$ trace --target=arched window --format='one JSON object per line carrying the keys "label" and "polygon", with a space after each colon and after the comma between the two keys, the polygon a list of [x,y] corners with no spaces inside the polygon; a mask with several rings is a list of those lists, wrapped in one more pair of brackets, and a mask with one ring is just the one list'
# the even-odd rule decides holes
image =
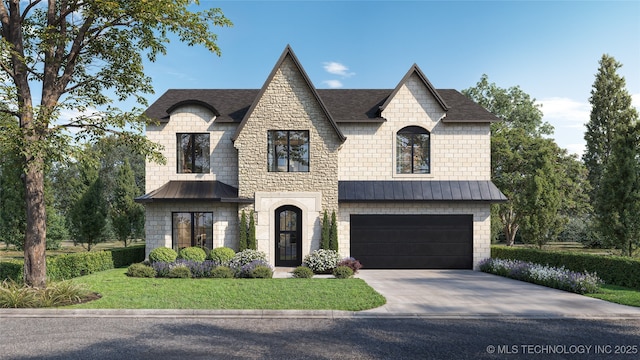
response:
{"label": "arched window", "polygon": [[396,138],[396,174],[430,174],[430,135],[428,131],[421,127],[417,126],[408,126],[398,131]]}

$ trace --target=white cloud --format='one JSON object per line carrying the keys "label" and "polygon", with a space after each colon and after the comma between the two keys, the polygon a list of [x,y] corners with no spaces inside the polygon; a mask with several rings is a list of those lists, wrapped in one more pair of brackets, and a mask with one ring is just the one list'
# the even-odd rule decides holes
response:
{"label": "white cloud", "polygon": [[577,155],[579,159],[581,159],[583,154],[584,154],[586,147],[586,143],[582,142],[584,143],[574,144],[567,144],[564,146],[567,150],[570,153],[575,154]]}
{"label": "white cloud", "polygon": [[567,98],[553,97],[538,101],[543,105],[541,109],[544,115],[544,120],[549,122],[557,128],[561,127],[570,128],[582,128],[589,120],[591,108],[589,102],[582,102]]}
{"label": "white cloud", "polygon": [[343,85],[341,81],[337,80],[326,80],[322,82],[327,85],[330,88],[341,88]]}
{"label": "white cloud", "polygon": [[355,73],[351,72],[349,72],[349,68],[342,64],[337,62],[324,62],[324,68],[328,73],[341,76],[344,77],[349,77],[355,75]]}
{"label": "white cloud", "polygon": [[640,111],[640,93],[636,93],[638,94],[632,94],[632,105],[637,109]]}

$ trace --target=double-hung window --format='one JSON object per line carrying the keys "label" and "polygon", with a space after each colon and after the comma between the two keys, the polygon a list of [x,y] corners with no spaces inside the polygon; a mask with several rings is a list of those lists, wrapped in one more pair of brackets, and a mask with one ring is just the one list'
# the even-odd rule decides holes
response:
{"label": "double-hung window", "polygon": [[177,136],[177,173],[210,173],[210,139],[209,134],[193,133],[179,133]]}
{"label": "double-hung window", "polygon": [[268,130],[268,172],[309,172],[309,131],[303,130]]}
{"label": "double-hung window", "polygon": [[430,135],[428,131],[418,126],[410,126],[404,128],[397,132],[396,141],[396,174],[430,174]]}

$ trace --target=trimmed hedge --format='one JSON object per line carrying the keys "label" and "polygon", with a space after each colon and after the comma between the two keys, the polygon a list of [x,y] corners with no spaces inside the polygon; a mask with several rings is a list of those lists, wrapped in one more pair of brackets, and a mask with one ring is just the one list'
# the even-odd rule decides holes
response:
{"label": "trimmed hedge", "polygon": [[111,252],[113,263],[114,268],[126,267],[132,264],[137,263],[143,262],[145,259],[145,244],[137,245],[122,248],[117,248],[109,250]]}
{"label": "trimmed hedge", "polygon": [[491,246],[491,258],[509,259],[520,260],[555,267],[562,267],[575,272],[585,272],[596,273],[606,284],[622,286],[632,288],[640,289],[640,259],[630,258],[630,257],[595,255],[591,254],[567,252],[561,251],[547,251],[529,248],[518,248],[502,246]]}
{"label": "trimmed hedge", "polygon": [[18,282],[22,282],[23,276],[23,272],[24,264],[23,260],[8,260],[0,262],[0,282],[4,280],[9,279]]}
{"label": "trimmed hedge", "polygon": [[[53,256],[48,256],[46,260],[47,266],[47,276],[49,280],[64,280],[114,268],[115,267],[124,267],[131,264],[144,261],[145,255],[145,245],[125,247],[105,251],[76,253]],[[9,260],[0,262],[0,281],[10,279],[17,282],[22,282],[23,278],[23,260]]]}
{"label": "trimmed hedge", "polygon": [[66,254],[47,258],[47,275],[50,280],[65,280],[106,270],[113,269],[114,265],[111,252],[107,251],[102,251],[98,252],[93,252]]}

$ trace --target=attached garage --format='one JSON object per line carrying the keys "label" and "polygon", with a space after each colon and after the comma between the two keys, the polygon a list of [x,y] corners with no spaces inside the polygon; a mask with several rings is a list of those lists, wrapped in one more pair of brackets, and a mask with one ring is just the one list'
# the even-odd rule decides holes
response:
{"label": "attached garage", "polygon": [[377,215],[350,215],[350,248],[351,256],[359,260],[368,269],[473,269],[473,215]]}

